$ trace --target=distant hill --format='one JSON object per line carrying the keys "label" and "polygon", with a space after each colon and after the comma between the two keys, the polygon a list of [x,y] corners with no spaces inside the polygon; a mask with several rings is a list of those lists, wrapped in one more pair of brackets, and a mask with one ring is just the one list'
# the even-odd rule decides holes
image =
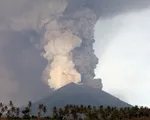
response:
{"label": "distant hill", "polygon": [[48,111],[52,109],[55,106],[59,108],[65,106],[66,104],[81,105],[81,104],[86,105],[98,106],[103,105],[104,107],[110,105],[108,106],[120,107],[130,107],[132,106],[125,102],[124,102],[108,93],[103,91],[103,90],[96,88],[88,87],[90,86],[79,85],[72,83],[71,83],[55,91],[49,96],[48,97],[41,100],[35,103],[33,103],[32,108],[33,114],[36,114],[37,112],[37,108],[39,104],[43,104],[47,106],[48,110]]}

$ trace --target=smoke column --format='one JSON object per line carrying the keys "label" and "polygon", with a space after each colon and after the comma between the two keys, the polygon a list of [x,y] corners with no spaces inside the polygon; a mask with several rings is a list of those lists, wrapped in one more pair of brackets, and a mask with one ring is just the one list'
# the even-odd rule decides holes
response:
{"label": "smoke column", "polygon": [[72,59],[72,55],[71,51],[75,48],[79,46],[80,46],[81,40],[70,31],[68,30],[63,31],[63,28],[60,27],[58,22],[56,21],[52,21],[48,23],[45,35],[45,39],[47,40],[47,44],[44,47],[45,52],[44,56],[48,61],[49,64],[48,65],[46,70],[49,70],[47,71],[48,73],[50,78],[48,81],[49,84],[51,88],[55,88],[56,89],[61,87],[71,82],[75,82],[76,83],[80,82],[81,77],[79,73],[76,71],[75,66]]}
{"label": "smoke column", "polygon": [[[95,74],[94,71],[98,62],[98,60],[94,53],[93,45],[94,41],[94,28],[96,23],[100,16],[105,17],[103,13],[105,10],[105,15],[111,16],[117,13],[116,8],[110,7],[109,9],[110,4],[107,4],[110,2],[103,2],[103,4],[107,9],[99,7],[103,1],[99,0],[51,0],[49,5],[51,9],[49,16],[41,25],[45,30],[44,40],[42,40],[42,44],[45,51],[43,56],[47,59],[48,63],[43,75],[44,80],[48,80],[48,83],[51,88],[57,89],[72,82],[77,83],[82,83],[86,85],[90,85],[94,82],[102,87],[101,80],[98,80],[99,82],[94,81]],[[130,3],[125,1],[120,2],[118,1],[114,1],[114,4],[121,4],[125,5]],[[140,1],[131,0],[130,4],[137,4],[137,6],[141,5]],[[129,11],[127,10],[120,6],[116,6],[119,12],[125,11]],[[132,9],[131,5],[128,7]]]}
{"label": "smoke column", "polygon": [[48,60],[48,64],[44,72],[44,76],[43,76],[45,80],[48,79],[48,83],[51,88],[57,89],[72,82],[77,83],[86,81],[90,81],[93,80],[94,76],[94,70],[98,61],[95,55],[94,54],[93,46],[94,40],[94,27],[97,20],[97,17],[95,13],[90,9],[85,7],[85,8],[80,9],[77,11],[73,12],[73,14],[69,14],[66,9],[69,3],[67,1],[63,0],[56,0],[51,3],[53,6],[58,5],[62,6],[61,7],[59,11],[57,8],[57,14],[54,9],[54,12],[49,18],[43,25],[45,29],[44,42],[42,41],[45,52],[43,56]]}

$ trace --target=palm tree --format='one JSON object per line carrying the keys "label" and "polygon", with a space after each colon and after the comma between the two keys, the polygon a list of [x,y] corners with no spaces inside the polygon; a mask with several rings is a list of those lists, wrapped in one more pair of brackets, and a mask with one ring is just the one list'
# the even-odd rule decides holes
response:
{"label": "palm tree", "polygon": [[43,110],[44,105],[43,104],[39,104],[38,109],[39,109],[38,116],[41,117],[41,113]]}
{"label": "palm tree", "polygon": [[[3,103],[0,103],[0,109],[4,108],[3,107]],[[1,118],[3,114],[1,110],[0,113],[0,118]]]}
{"label": "palm tree", "polygon": [[3,108],[2,106],[1,110],[0,114],[1,112],[1,118],[2,116],[5,112],[4,106]]}
{"label": "palm tree", "polygon": [[102,105],[99,107],[99,111],[102,112],[104,111],[104,107]]}
{"label": "palm tree", "polygon": [[0,103],[0,108],[4,107],[3,106],[3,103]]}
{"label": "palm tree", "polygon": [[27,107],[22,111],[24,120],[26,117],[26,119],[30,119],[30,116],[29,115],[30,111],[28,107]]}
{"label": "palm tree", "polygon": [[9,110],[8,109],[8,106],[5,105],[4,109],[5,107],[5,111]]}
{"label": "palm tree", "polygon": [[9,101],[10,110],[11,114],[10,112],[11,117],[14,117],[15,108],[12,101],[13,100]]}
{"label": "palm tree", "polygon": [[12,101],[9,101],[9,106],[12,107],[14,106]]}
{"label": "palm tree", "polygon": [[0,120],[3,114],[0,112]]}
{"label": "palm tree", "polygon": [[16,115],[14,115],[16,111],[16,109],[13,105],[11,108],[11,116],[14,117]]}
{"label": "palm tree", "polygon": [[64,108],[64,113],[66,118],[67,117],[68,119],[69,115],[69,106],[67,104]]}
{"label": "palm tree", "polygon": [[39,111],[37,116],[39,120],[41,117],[41,113]]}
{"label": "palm tree", "polygon": [[88,105],[88,110],[92,111],[90,110],[92,109],[90,105]]}
{"label": "palm tree", "polygon": [[11,116],[10,110],[8,110],[6,114],[7,118],[10,118]]}
{"label": "palm tree", "polygon": [[20,108],[16,108],[16,117],[19,118],[20,114]]}
{"label": "palm tree", "polygon": [[31,111],[32,106],[32,102],[30,101],[28,101],[28,107],[30,111],[29,110],[30,117],[31,115],[32,109]]}
{"label": "palm tree", "polygon": [[106,111],[110,112],[111,110],[110,106],[107,106]]}
{"label": "palm tree", "polygon": [[44,117],[47,111],[47,107],[45,106],[43,106],[43,109]]}
{"label": "palm tree", "polygon": [[58,119],[61,120],[63,119],[63,110],[60,108],[58,112],[59,114],[59,115]]}
{"label": "palm tree", "polygon": [[56,114],[57,112],[57,108],[55,106],[53,109],[53,114]]}
{"label": "palm tree", "polygon": [[58,112],[56,107],[54,107],[53,110],[53,119],[57,120],[58,118]]}

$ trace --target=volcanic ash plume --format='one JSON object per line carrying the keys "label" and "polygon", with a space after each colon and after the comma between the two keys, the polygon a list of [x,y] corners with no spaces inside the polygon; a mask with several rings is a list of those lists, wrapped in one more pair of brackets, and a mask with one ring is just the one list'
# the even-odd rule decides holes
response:
{"label": "volcanic ash plume", "polygon": [[69,83],[73,82],[77,83],[80,82],[81,78],[80,73],[77,72],[75,68],[75,66],[72,59],[72,55],[71,51],[75,48],[79,46],[80,46],[81,42],[80,38],[74,35],[73,34],[70,30],[63,30],[63,26],[62,28],[61,25],[58,21],[54,20],[55,21],[51,21],[47,24],[45,36],[45,39],[47,43],[44,48],[45,52],[44,56],[48,61],[49,62],[47,70],[49,76],[48,83],[49,84],[51,88],[57,89]]}
{"label": "volcanic ash plume", "polygon": [[64,10],[64,11],[57,14],[53,14],[44,24],[45,31],[44,40],[44,51],[45,49],[44,57],[48,60],[48,64],[44,72],[44,79],[48,79],[48,83],[51,88],[57,89],[62,87],[72,82],[77,83],[79,83],[90,84],[87,82],[93,80],[94,76],[95,76],[94,71],[95,67],[98,62],[97,58],[94,54],[93,45],[94,41],[93,37],[94,33],[93,29],[97,20],[97,16],[96,15],[91,9],[87,8],[83,8],[75,11],[71,14]]}

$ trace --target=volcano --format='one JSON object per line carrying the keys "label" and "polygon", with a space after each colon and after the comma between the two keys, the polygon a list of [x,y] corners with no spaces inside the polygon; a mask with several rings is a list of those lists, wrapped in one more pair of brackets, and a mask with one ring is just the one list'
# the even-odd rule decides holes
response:
{"label": "volcano", "polygon": [[103,105],[104,107],[109,106],[120,108],[121,107],[131,107],[131,105],[119,99],[108,93],[104,91],[99,88],[95,88],[88,86],[83,85],[79,85],[72,83],[71,83],[55,91],[49,96],[41,100],[34,103],[33,102],[32,109],[33,114],[35,114],[37,113],[37,109],[39,104],[43,104],[47,106],[48,110],[51,110],[54,106],[59,107],[57,108],[63,107],[68,104],[77,105],[85,105],[98,106]]}

